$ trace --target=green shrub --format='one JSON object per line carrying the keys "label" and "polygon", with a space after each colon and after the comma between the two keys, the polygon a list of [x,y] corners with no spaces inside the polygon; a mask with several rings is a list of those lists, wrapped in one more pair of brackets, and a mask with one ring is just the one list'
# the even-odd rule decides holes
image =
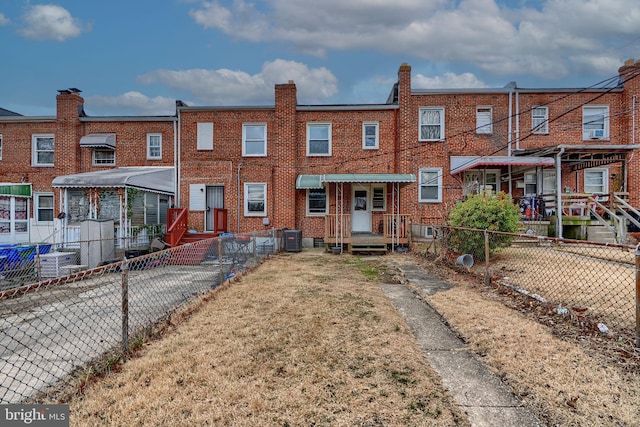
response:
{"label": "green shrub", "polygon": [[[498,231],[512,233],[517,231],[520,213],[518,208],[507,194],[501,192],[495,195],[484,193],[469,196],[465,201],[456,204],[449,213],[449,226],[454,227],[471,228],[481,230]],[[484,260],[484,233],[478,231],[452,230],[449,239],[450,247],[460,253],[470,253],[480,260]],[[509,247],[514,238],[510,236],[500,235],[490,236],[489,241],[489,253],[493,254],[499,247]]]}

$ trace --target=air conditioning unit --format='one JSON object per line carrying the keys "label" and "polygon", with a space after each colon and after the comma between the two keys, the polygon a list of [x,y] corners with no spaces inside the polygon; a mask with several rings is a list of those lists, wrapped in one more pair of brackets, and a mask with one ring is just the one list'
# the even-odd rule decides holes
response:
{"label": "air conditioning unit", "polygon": [[605,134],[604,129],[594,129],[590,130],[590,138],[593,139],[600,139],[604,138]]}

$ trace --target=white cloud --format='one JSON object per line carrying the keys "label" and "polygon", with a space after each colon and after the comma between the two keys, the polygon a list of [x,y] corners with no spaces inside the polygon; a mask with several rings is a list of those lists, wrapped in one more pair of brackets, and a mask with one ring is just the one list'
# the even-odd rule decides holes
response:
{"label": "white cloud", "polygon": [[29,7],[23,18],[25,25],[19,32],[29,39],[46,40],[63,41],[67,39],[79,36],[82,32],[89,29],[88,27],[84,29],[81,23],[75,18],[64,8],[57,5],[50,4],[48,5],[36,5]]}
{"label": "white cloud", "polygon": [[266,0],[261,3],[248,3],[243,0],[214,0],[201,2],[198,7],[191,10],[191,15],[196,22],[206,28],[219,30],[231,36],[252,41],[287,41],[302,52],[325,57],[328,51],[370,49],[443,63],[471,63],[485,71],[507,75],[529,74],[549,78],[563,77],[573,72],[610,72],[621,60],[614,50],[640,38],[640,3],[635,0],[548,0],[534,3],[538,8],[527,7],[527,2],[512,2],[512,9],[494,0],[399,0],[392,2],[381,0]]}
{"label": "white cloud", "polygon": [[417,74],[412,77],[412,87],[419,89],[431,89],[454,88],[484,88],[488,86],[474,75],[470,73],[457,74],[453,73],[445,73],[444,75],[432,77],[428,77],[421,74]]}
{"label": "white cloud", "polygon": [[138,82],[147,84],[158,83],[165,85],[171,88],[187,92],[198,101],[210,105],[260,105],[265,104],[272,105],[274,101],[274,85],[292,80],[296,83],[298,100],[302,103],[311,103],[320,101],[337,93],[337,79],[329,70],[323,67],[312,69],[301,63],[279,59],[270,62],[266,62],[259,73],[251,75],[243,71],[225,69],[209,70],[205,69],[173,70],[156,70],[138,77]]}
{"label": "white cloud", "polygon": [[4,14],[0,13],[0,26],[8,24],[10,21]]}
{"label": "white cloud", "polygon": [[122,115],[126,112],[138,115],[171,115],[175,114],[175,100],[168,98],[159,96],[151,98],[139,92],[131,91],[118,96],[90,96],[85,98],[87,110],[95,109],[103,114],[115,114]]}

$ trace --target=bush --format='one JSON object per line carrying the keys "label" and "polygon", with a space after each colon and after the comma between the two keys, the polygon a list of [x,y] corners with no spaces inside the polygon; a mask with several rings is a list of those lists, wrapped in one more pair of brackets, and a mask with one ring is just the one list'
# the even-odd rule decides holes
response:
{"label": "bush", "polygon": [[[456,204],[449,214],[449,226],[458,227],[513,233],[517,231],[520,213],[518,208],[507,194],[501,192],[496,195],[492,195],[485,193],[470,196],[464,201]],[[450,247],[460,253],[470,253],[480,260],[484,260],[484,234],[478,231],[451,230],[449,242]],[[489,253],[494,254],[498,248],[510,246],[514,237],[501,235],[489,239]]]}

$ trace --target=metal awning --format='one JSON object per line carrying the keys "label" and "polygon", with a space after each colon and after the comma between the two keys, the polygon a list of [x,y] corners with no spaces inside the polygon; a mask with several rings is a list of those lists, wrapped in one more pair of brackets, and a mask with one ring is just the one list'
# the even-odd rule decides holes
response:
{"label": "metal awning", "polygon": [[555,163],[554,159],[550,157],[528,157],[506,156],[450,156],[450,174],[453,175],[460,173],[466,170],[480,167],[493,166],[517,166],[540,167],[553,167]]}
{"label": "metal awning", "polygon": [[115,150],[116,146],[116,134],[112,133],[99,133],[86,135],[81,137],[80,142],[80,147],[97,148],[105,148]]}
{"label": "metal awning", "polygon": [[55,177],[51,186],[61,188],[124,188],[128,187],[133,188],[160,193],[173,195],[175,193],[174,184],[174,167],[124,167],[113,169]]}
{"label": "metal awning", "polygon": [[11,196],[32,197],[32,185],[28,184],[0,183],[0,195],[5,196]]}
{"label": "metal awning", "polygon": [[323,183],[409,183],[416,182],[416,178],[414,174],[389,174],[382,173],[378,174],[333,174],[311,175],[299,175],[296,181],[296,189],[318,189],[323,187]]}

